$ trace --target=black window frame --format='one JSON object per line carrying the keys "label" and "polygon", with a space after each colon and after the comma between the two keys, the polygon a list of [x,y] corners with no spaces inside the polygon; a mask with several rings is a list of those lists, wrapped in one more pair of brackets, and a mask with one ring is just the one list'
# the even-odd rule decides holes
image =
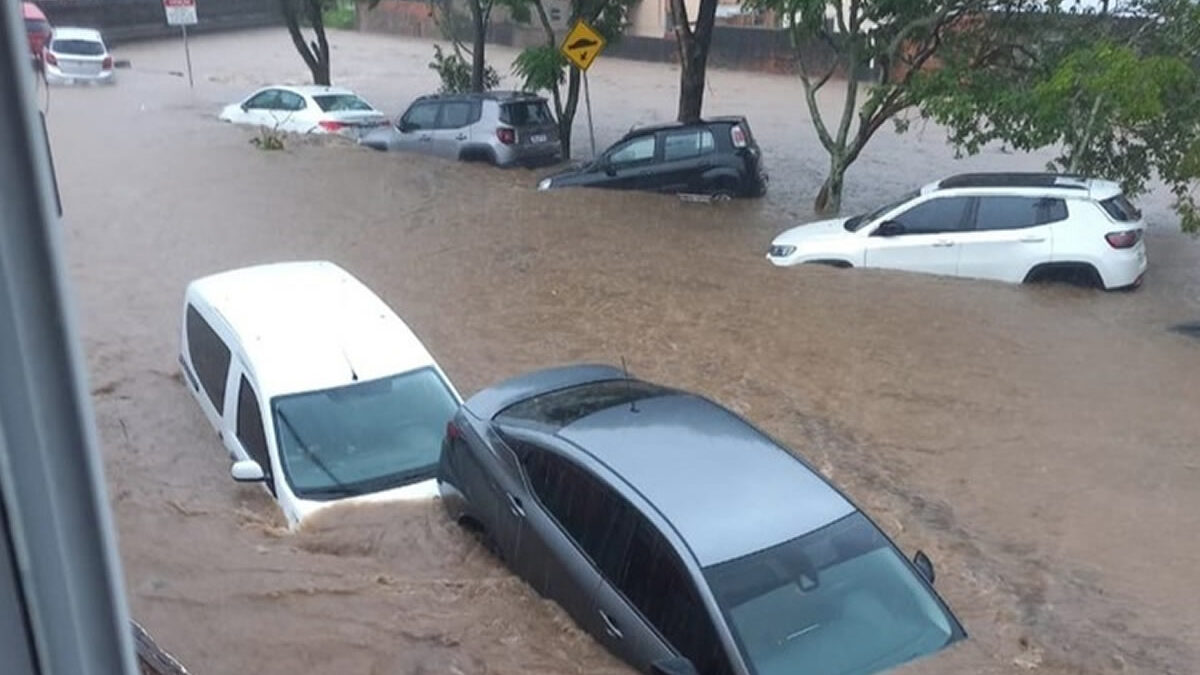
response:
{"label": "black window frame", "polygon": [[[660,160],[662,149],[656,134],[644,134],[626,139],[618,143],[606,153],[605,158],[606,162],[612,166],[617,167],[627,167],[642,166],[652,164]],[[653,145],[653,152],[649,158],[620,162],[613,160],[616,154],[627,147],[631,147],[635,143],[646,140],[650,140]]]}
{"label": "black window frame", "polygon": [[441,102],[437,101],[417,101],[408,108],[401,117],[401,122],[407,126],[412,125],[411,116],[413,112],[419,108],[426,106],[434,108],[434,114],[432,118],[431,125],[427,127],[423,126],[410,127],[407,131],[432,131],[437,129],[441,118]]}
{"label": "black window frame", "polygon": [[1140,210],[1122,193],[1098,202],[1099,205],[1113,221],[1120,223],[1134,223],[1141,219],[1142,215]]}
{"label": "black window frame", "polygon": [[[909,207],[901,213],[890,216],[885,222],[895,222],[904,226],[905,230],[900,236],[947,234],[961,233],[971,231],[974,225],[973,216],[974,198],[969,196],[955,195],[948,196],[937,196]],[[918,230],[911,229],[908,225],[903,222],[902,218],[915,211],[940,202],[947,202],[953,200],[959,200],[963,202],[957,228],[952,229]]]}
{"label": "black window frame", "polygon": [[[248,98],[243,105],[248,110],[277,110],[281,109],[280,96],[282,90],[273,88],[261,91]],[[254,100],[265,97],[269,98],[270,104],[265,106],[259,105],[253,105]]]}
{"label": "black window frame", "polygon": [[[297,112],[305,110],[308,106],[306,97],[298,93],[286,90],[279,90],[279,107],[276,109],[288,112]],[[285,104],[284,97],[289,96],[294,97],[300,103],[299,107],[290,107]]]}
{"label": "black window frame", "polygon": [[[662,132],[662,158],[664,162],[674,162],[695,159],[716,153],[716,135],[707,127],[691,127],[682,129],[675,129]],[[685,136],[693,136],[697,137],[696,151],[692,154],[674,157],[668,154],[669,140],[673,137],[683,137]],[[704,141],[706,135],[709,141],[706,147]]]}
{"label": "black window frame", "polygon": [[[229,369],[232,363],[232,351],[227,343],[196,308],[193,303],[188,302],[185,312],[185,331],[187,336],[188,360],[200,387],[206,394],[219,415],[223,413]],[[221,350],[214,354],[203,353],[196,350],[209,350],[218,346]],[[218,380],[216,370],[221,372]]]}
{"label": "black window frame", "polygon": [[[971,230],[985,232],[1017,230],[1043,226],[1066,220],[1069,216],[1069,211],[1065,199],[1060,197],[1029,196],[1019,195],[982,195],[975,198],[976,202],[973,209]],[[985,204],[989,202],[994,204],[1004,200],[1011,202],[1019,201],[1033,204],[1029,205],[1032,222],[1021,224],[984,227],[981,221],[981,216]],[[1010,222],[1023,222],[1014,219]]]}
{"label": "black window frame", "polygon": [[[241,373],[239,382],[235,424],[235,433],[236,437],[249,456],[261,466],[265,475],[270,476],[271,472],[269,451],[266,430],[263,422],[262,411],[257,392],[245,374]],[[246,415],[251,415],[253,419],[248,419]]]}
{"label": "black window frame", "polygon": [[[474,114],[474,107],[471,101],[463,100],[454,100],[441,102],[438,113],[436,123],[436,128],[443,130],[460,129],[469,126],[473,123],[472,118]],[[447,118],[447,111],[450,106],[464,106],[467,110],[467,114],[463,123],[451,126]]]}

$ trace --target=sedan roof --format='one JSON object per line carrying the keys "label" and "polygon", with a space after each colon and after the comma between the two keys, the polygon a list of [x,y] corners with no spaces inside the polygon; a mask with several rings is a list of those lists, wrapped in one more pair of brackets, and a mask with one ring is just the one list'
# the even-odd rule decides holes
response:
{"label": "sedan roof", "polygon": [[95,42],[102,42],[102,37],[100,32],[96,29],[76,27],[55,27],[53,31],[53,38],[56,40],[81,40]]}
{"label": "sedan roof", "polygon": [[658,510],[682,537],[702,567],[753,553],[818,529],[855,511],[855,506],[805,464],[741,418],[705,398],[664,389],[664,395],[640,399],[633,405],[616,405],[581,418],[558,430],[556,435],[576,445],[611,469]]}

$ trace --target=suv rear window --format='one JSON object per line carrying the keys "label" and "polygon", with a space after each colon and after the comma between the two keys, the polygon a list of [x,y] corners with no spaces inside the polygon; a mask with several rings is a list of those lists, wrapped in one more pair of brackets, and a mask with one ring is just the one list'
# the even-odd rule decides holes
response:
{"label": "suv rear window", "polygon": [[592,414],[619,405],[625,405],[644,399],[669,394],[671,390],[649,383],[631,379],[618,379],[585,384],[554,391],[527,399],[512,405],[498,413],[496,417],[541,423],[561,428]]}
{"label": "suv rear window", "polygon": [[1123,195],[1117,195],[1117,196],[1101,201],[1100,204],[1110,217],[1119,222],[1130,222],[1138,220],[1141,216],[1141,212]]}
{"label": "suv rear window", "polygon": [[525,101],[514,103],[507,103],[500,106],[500,119],[503,123],[515,126],[552,124],[554,120],[545,101]]}

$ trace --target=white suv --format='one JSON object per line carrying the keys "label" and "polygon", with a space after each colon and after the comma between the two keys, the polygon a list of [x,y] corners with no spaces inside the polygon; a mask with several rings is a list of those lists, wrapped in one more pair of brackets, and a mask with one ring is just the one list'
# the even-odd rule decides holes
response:
{"label": "white suv", "polygon": [[1014,282],[1062,279],[1110,289],[1138,286],[1147,267],[1142,214],[1123,196],[1118,185],[1110,181],[1047,173],[985,173],[957,175],[928,185],[870,213],[798,226],[776,236],[766,256],[776,266],[819,263],[845,267],[872,267]]}

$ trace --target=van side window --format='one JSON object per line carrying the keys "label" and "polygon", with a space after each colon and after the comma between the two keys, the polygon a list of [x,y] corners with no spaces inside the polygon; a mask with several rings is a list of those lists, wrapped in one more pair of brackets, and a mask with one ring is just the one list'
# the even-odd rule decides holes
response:
{"label": "van side window", "polygon": [[265,473],[270,474],[270,464],[265,434],[259,404],[256,393],[244,374],[240,381],[238,397],[236,427],[236,437],[253,460],[259,463]]}
{"label": "van side window", "polygon": [[702,675],[730,675],[730,665],[718,639],[709,614],[700,599],[694,584],[671,546],[652,523],[640,514],[632,514],[635,521],[633,536],[626,556],[624,569],[616,584],[619,590],[679,653],[690,660]]}
{"label": "van side window", "polygon": [[229,349],[218,335],[190,303],[186,311],[186,328],[189,356],[196,375],[209,399],[220,414],[223,410],[226,380],[231,357]]}

